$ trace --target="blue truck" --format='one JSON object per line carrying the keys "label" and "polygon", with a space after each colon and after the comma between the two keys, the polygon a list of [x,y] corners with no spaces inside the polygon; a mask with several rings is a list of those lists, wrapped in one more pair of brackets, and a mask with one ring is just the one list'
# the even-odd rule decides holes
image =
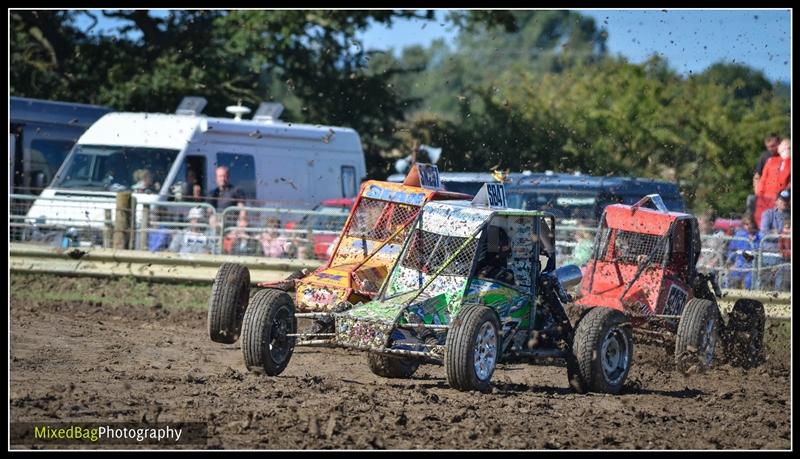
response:
{"label": "blue truck", "polygon": [[9,168],[9,193],[38,195],[50,182],[73,146],[83,132],[102,116],[113,110],[107,107],[75,103],[43,100],[18,97],[10,97]]}

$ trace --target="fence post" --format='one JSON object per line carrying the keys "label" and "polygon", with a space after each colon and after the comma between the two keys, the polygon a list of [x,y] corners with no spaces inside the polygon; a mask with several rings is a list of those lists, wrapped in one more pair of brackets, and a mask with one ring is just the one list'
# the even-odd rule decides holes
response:
{"label": "fence post", "polygon": [[142,204],[142,212],[140,228],[138,240],[137,248],[141,250],[148,250],[148,233],[150,221],[150,204]]}
{"label": "fence post", "polygon": [[116,217],[114,222],[113,245],[113,249],[126,249],[130,235],[129,233],[131,218],[131,192],[118,192],[116,195]]}
{"label": "fence post", "polygon": [[128,243],[128,249],[133,250],[135,249],[138,237],[138,234],[136,230],[137,216],[136,218],[137,205],[138,205],[136,197],[132,195],[131,197],[130,212],[130,229]]}
{"label": "fence post", "polygon": [[[219,227],[218,247],[218,254],[224,254],[224,246],[225,226],[225,222],[228,208],[225,208],[219,216],[217,223]],[[215,211],[216,214],[216,208]]]}
{"label": "fence post", "polygon": [[753,280],[753,284],[754,290],[761,290],[761,275],[762,267],[763,245],[763,239],[759,244],[758,250],[756,252],[757,256],[756,263],[756,270],[755,275]]}
{"label": "fence post", "polygon": [[103,248],[111,248],[112,244],[113,230],[114,230],[112,220],[112,209],[105,209],[104,214],[103,244]]}

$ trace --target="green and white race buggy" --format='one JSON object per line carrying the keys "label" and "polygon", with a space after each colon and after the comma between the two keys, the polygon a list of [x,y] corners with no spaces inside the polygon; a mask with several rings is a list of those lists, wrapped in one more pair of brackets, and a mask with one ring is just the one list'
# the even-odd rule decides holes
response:
{"label": "green and white race buggy", "polygon": [[586,310],[573,328],[563,306],[571,300],[564,289],[581,281],[581,271],[574,264],[555,269],[554,217],[544,212],[489,207],[484,187],[474,201],[432,202],[425,204],[378,296],[373,301],[333,311],[334,333],[298,334],[295,314],[291,300],[251,303],[244,317],[242,347],[247,369],[270,375],[280,374],[289,362],[294,346],[305,345],[353,348],[368,351],[368,365],[376,375],[398,378],[410,377],[421,363],[444,364],[449,385],[460,390],[487,390],[497,363],[534,361],[545,358],[565,359],[570,385],[578,391],[620,392],[634,356],[630,324],[622,313],[606,307]]}

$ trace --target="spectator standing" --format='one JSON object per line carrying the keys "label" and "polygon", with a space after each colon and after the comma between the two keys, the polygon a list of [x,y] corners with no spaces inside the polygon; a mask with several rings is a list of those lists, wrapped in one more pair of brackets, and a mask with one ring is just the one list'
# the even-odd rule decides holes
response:
{"label": "spectator standing", "polygon": [[705,270],[712,272],[717,272],[725,266],[725,234],[722,230],[714,232],[713,222],[714,218],[712,214],[701,214],[698,218],[698,225],[701,238],[701,254],[697,262],[698,266]]}
{"label": "spectator standing", "polygon": [[196,207],[189,210],[188,217],[189,226],[184,230],[175,235],[170,245],[170,251],[181,253],[211,253],[211,242],[209,236],[202,228],[201,223],[205,216],[202,208]]}
{"label": "spectator standing", "polygon": [[726,288],[739,288],[752,289],[752,276],[753,262],[760,240],[760,235],[753,221],[753,217],[749,214],[745,214],[742,218],[742,228],[736,230],[734,234],[734,238],[728,245],[726,260],[730,271],[727,282]]}
{"label": "spectator standing", "polygon": [[[577,241],[570,258],[567,263],[570,264],[574,264],[582,267],[587,263],[593,251],[594,243],[591,233],[588,231],[586,226],[580,226],[576,232],[575,237]],[[587,223],[579,223],[580,224],[587,225]]]}
{"label": "spectator standing", "polygon": [[778,155],[778,147],[781,141],[778,135],[774,133],[771,133],[764,139],[765,151],[762,152],[756,165],[754,170],[753,181],[754,192],[756,193],[757,185],[762,175],[762,172],[766,163],[769,159]]}
{"label": "spectator standing", "polygon": [[[211,193],[209,199],[210,204],[220,213],[229,207],[236,206],[244,208],[245,204],[246,196],[242,190],[230,182],[230,169],[226,166],[217,166],[215,173],[215,180],[217,187]],[[232,225],[233,221],[224,222],[224,226]],[[243,209],[239,214],[240,218],[245,213]]]}
{"label": "spectator standing", "polygon": [[775,290],[779,290],[782,283],[783,270],[773,267],[782,263],[783,258],[780,253],[779,242],[784,230],[785,222],[784,214],[788,209],[790,195],[788,191],[784,190],[778,196],[774,203],[774,207],[763,212],[761,219],[760,231],[761,243],[761,267],[765,269],[765,276],[762,276],[769,282],[764,285],[771,285]]}
{"label": "spectator standing", "polygon": [[202,186],[197,178],[197,174],[193,168],[188,167],[186,171],[186,180],[182,185],[181,193],[183,201],[198,202],[203,202],[202,191]]}
{"label": "spectator standing", "polygon": [[773,206],[779,193],[789,187],[791,180],[791,160],[790,143],[789,139],[785,139],[779,144],[778,151],[778,156],[770,157],[765,164],[756,188],[756,221],[760,227],[762,213]]}

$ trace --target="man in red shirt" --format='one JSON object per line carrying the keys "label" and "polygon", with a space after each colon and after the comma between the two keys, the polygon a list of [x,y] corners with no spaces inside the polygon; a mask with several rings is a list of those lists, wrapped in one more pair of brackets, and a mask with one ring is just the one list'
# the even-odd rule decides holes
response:
{"label": "man in red shirt", "polygon": [[756,192],[757,184],[761,177],[765,164],[770,158],[778,156],[778,148],[781,141],[780,137],[774,133],[770,133],[764,140],[765,149],[760,156],[758,161],[754,170],[753,183],[754,192]]}
{"label": "man in red shirt", "polygon": [[766,210],[774,206],[776,198],[781,191],[789,187],[791,180],[791,162],[790,143],[789,139],[785,139],[779,144],[778,151],[778,156],[772,157],[768,159],[763,168],[761,176],[756,185],[756,222],[760,223],[761,214]]}

